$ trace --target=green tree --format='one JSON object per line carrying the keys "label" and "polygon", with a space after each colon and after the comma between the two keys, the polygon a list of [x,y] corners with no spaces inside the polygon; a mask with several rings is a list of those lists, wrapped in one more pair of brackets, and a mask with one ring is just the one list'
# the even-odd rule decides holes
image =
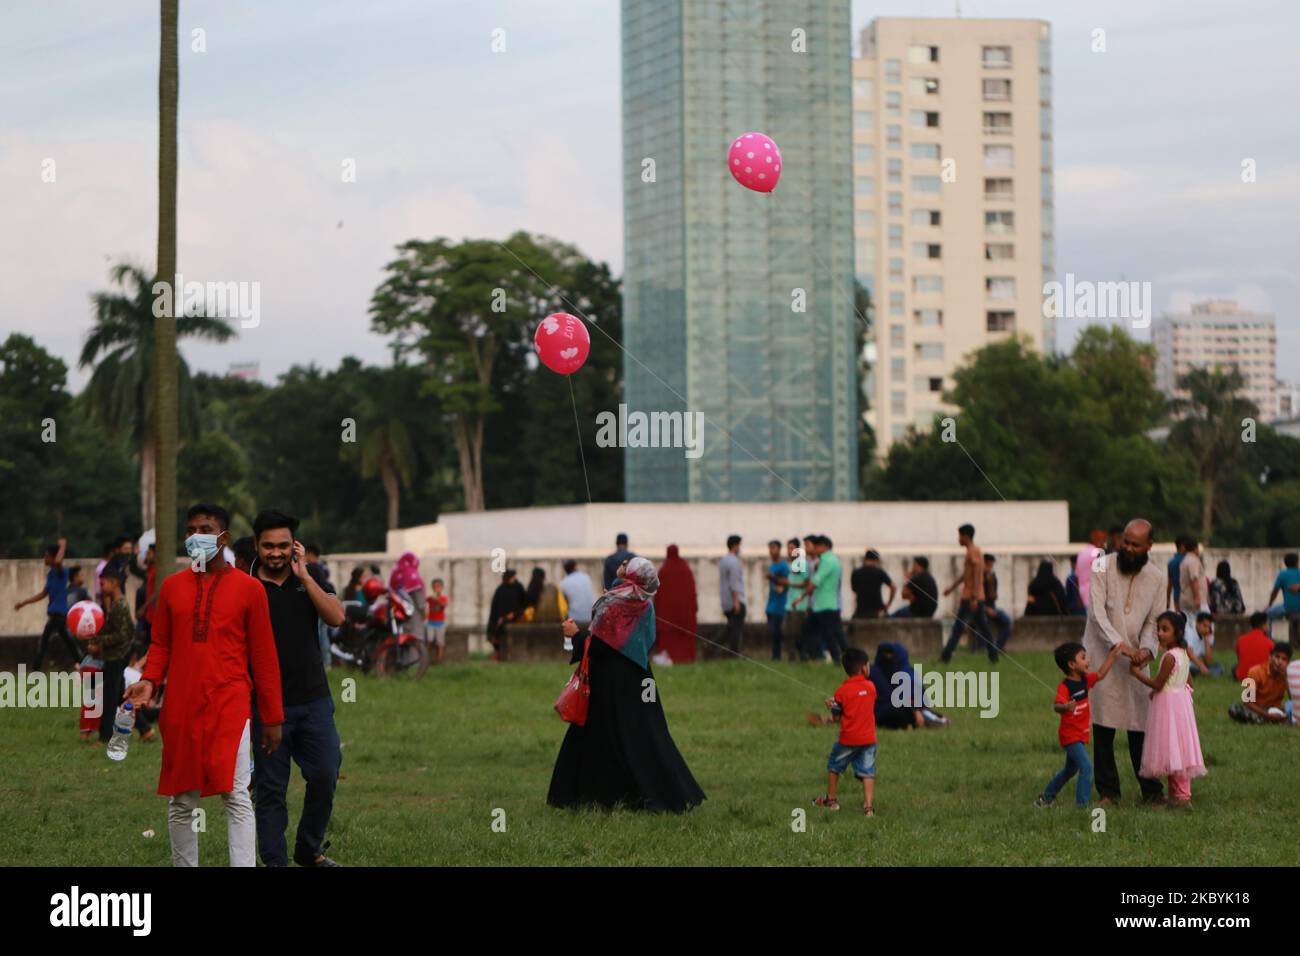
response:
{"label": "green tree", "polygon": [[549,313],[583,305],[573,286],[586,260],[577,249],[553,239],[516,232],[503,243],[490,240],[411,240],[398,247],[400,255],[386,267],[388,276],[373,295],[370,312],[373,330],[393,336],[394,355],[418,354],[426,366],[425,393],[436,399],[447,418],[457,452],[466,511],[485,509],[484,452],[488,416],[502,408],[498,392],[500,376],[518,366],[509,359],[522,357],[531,346],[531,334],[537,322]]}
{"label": "green tree", "polygon": [[1201,494],[1200,540],[1209,540],[1213,530],[1217,494],[1223,477],[1234,469],[1244,458],[1243,430],[1246,426],[1245,418],[1257,423],[1259,415],[1257,407],[1239,394],[1246,382],[1238,369],[1194,368],[1179,379],[1176,386],[1187,395],[1171,401],[1171,410],[1178,418],[1171,430],[1169,440],[1171,447],[1184,449],[1194,461]]}
{"label": "green tree", "polygon": [[399,528],[401,490],[412,486],[416,476],[418,457],[418,439],[423,423],[419,398],[423,376],[418,368],[400,365],[391,369],[365,368],[357,409],[355,441],[342,444],[343,458],[357,463],[363,478],[379,477],[387,500],[387,529]]}
{"label": "green tree", "polygon": [[[173,353],[178,337],[224,342],[237,334],[226,320],[196,313],[165,320],[155,318],[152,281],[139,266],[118,263],[109,274],[119,291],[92,294],[94,324],[85,337],[79,361],[80,368],[95,367],[86,390],[88,414],[111,434],[127,436],[140,455],[139,481],[144,528],[153,527],[160,440],[155,403],[158,387],[155,373],[158,357],[157,335],[162,328],[171,331]],[[177,377],[176,399],[181,423],[188,434],[194,434],[198,421],[188,367],[182,358],[176,356],[172,368]]]}

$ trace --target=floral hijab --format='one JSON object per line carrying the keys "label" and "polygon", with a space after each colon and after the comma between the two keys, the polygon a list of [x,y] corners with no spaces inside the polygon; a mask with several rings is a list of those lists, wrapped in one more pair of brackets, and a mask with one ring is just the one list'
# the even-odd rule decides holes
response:
{"label": "floral hijab", "polygon": [[624,577],[597,599],[593,606],[590,633],[643,667],[647,667],[648,651],[654,640],[654,617],[651,599],[660,586],[654,564],[644,557],[636,557],[629,560]]}

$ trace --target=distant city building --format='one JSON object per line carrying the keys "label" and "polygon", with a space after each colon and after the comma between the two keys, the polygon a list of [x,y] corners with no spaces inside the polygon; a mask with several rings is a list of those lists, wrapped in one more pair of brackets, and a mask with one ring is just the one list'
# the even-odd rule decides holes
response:
{"label": "distant city building", "polygon": [[[628,502],[855,500],[858,488],[858,331],[854,312],[851,144],[851,0],[622,0],[622,43],[624,251],[624,398],[631,413],[703,412],[705,422],[702,455],[688,458],[679,447],[638,447],[625,449],[625,494]],[[783,167],[774,193],[753,193],[732,180],[726,165],[727,151],[741,133],[764,132],[777,142]]]}
{"label": "distant city building", "polygon": [[1156,387],[1171,398],[1186,398],[1186,393],[1176,387],[1180,378],[1194,368],[1237,367],[1245,380],[1244,395],[1258,407],[1262,421],[1271,421],[1278,417],[1275,316],[1268,314],[1257,314],[1240,309],[1235,301],[1212,300],[1194,304],[1190,313],[1167,315],[1157,318],[1152,324],[1152,338],[1157,353]]}
{"label": "distant city building", "polygon": [[855,270],[859,281],[873,292],[875,327],[871,417],[881,455],[912,426],[928,429],[936,413],[951,410],[941,400],[955,370],[972,351],[1017,334],[1044,351],[1055,349],[1055,319],[1043,319],[1043,285],[1055,279],[1050,28],[1045,20],[878,18],[861,32],[860,56],[853,63],[853,122]]}
{"label": "distant city building", "polygon": [[1278,379],[1276,383],[1276,395],[1275,414],[1277,420],[1285,420],[1300,417],[1300,388],[1297,384]]}
{"label": "distant city building", "polygon": [[248,380],[258,380],[260,365],[256,360],[249,362],[241,362],[231,363],[228,369],[227,377]]}

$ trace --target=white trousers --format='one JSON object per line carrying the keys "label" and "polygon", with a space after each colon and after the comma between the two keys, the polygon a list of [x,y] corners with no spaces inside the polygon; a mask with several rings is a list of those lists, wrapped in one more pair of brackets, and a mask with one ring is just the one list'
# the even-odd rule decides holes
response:
{"label": "white trousers", "polygon": [[[231,867],[254,867],[256,863],[256,832],[254,811],[249,789],[251,763],[249,722],[246,723],[237,751],[232,791],[222,794],[227,819],[230,862]],[[173,865],[177,867],[195,867],[199,866],[198,843],[198,830],[194,811],[198,809],[201,790],[194,790],[169,797],[168,826],[171,844]]]}

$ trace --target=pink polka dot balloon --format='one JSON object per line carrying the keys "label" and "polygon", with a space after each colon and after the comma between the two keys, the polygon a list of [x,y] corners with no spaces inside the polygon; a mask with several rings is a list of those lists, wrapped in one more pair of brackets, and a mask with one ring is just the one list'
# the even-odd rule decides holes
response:
{"label": "pink polka dot balloon", "polygon": [[589,355],[590,347],[589,333],[582,320],[568,313],[560,312],[547,316],[537,327],[534,338],[534,348],[541,362],[554,372],[565,375],[572,374],[581,368]]}
{"label": "pink polka dot balloon", "polygon": [[779,149],[771,138],[761,132],[747,132],[734,139],[728,153],[728,169],[737,182],[749,189],[760,192],[771,192],[781,177],[782,161]]}

